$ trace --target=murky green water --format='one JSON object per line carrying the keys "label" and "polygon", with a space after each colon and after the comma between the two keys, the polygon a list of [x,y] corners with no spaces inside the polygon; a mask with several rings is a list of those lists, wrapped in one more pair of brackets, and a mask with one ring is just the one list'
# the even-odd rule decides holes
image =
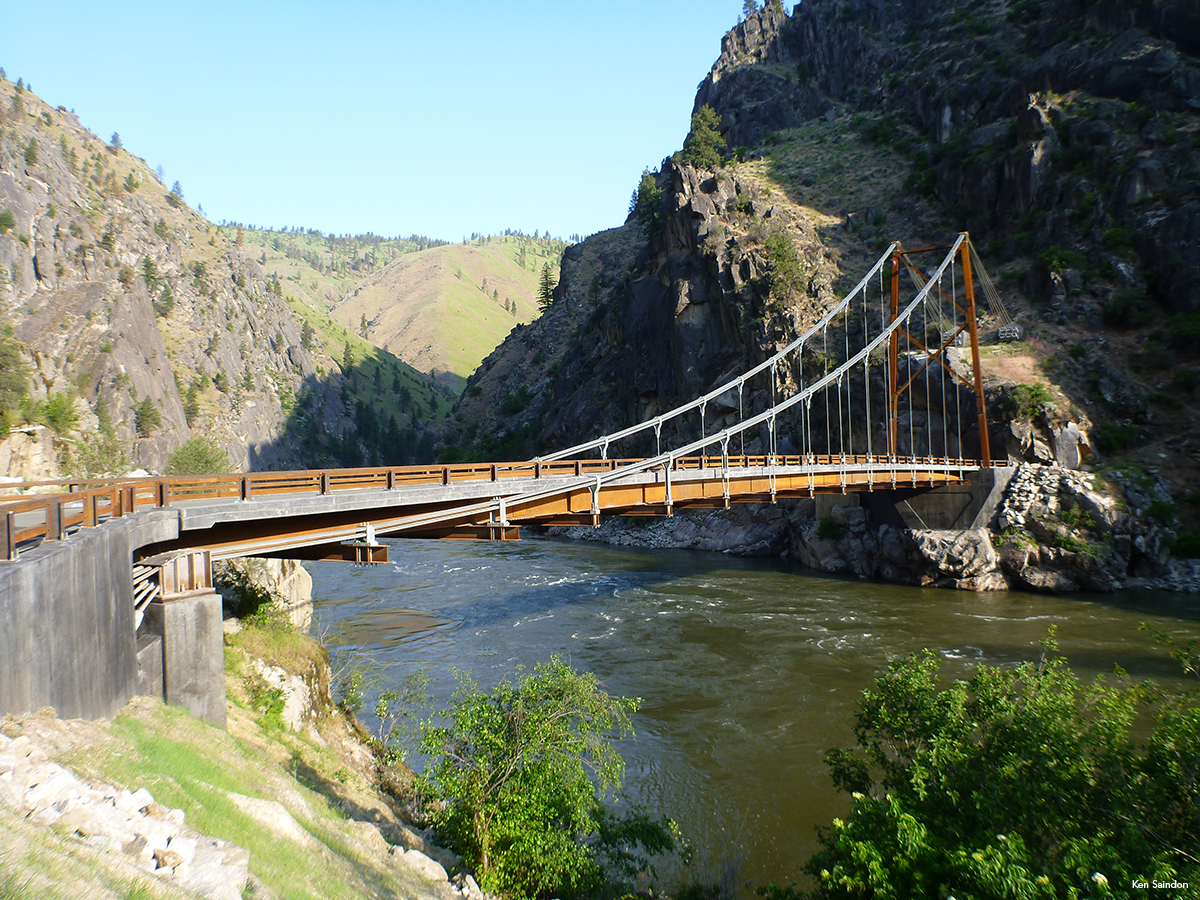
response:
{"label": "murky green water", "polygon": [[1116,663],[1136,677],[1175,678],[1174,664],[1137,625],[1143,621],[1182,637],[1200,631],[1200,596],[1163,594],[1083,595],[1061,598],[1024,594],[981,595],[909,588],[821,577],[785,563],[686,551],[643,551],[543,539],[515,543],[394,541],[391,565],[365,568],[326,562],[312,565],[318,632],[335,654],[366,653],[396,680],[421,667],[432,676],[434,697],[444,700],[454,684],[450,667],[468,669],[487,688],[514,668],[561,654],[579,669],[596,672],[611,693],[644,698],[634,722],[638,735],[621,746],[627,763],[625,788],[637,799],[678,820],[706,858],[741,849],[744,877],[761,882],[801,880],[800,865],[815,848],[814,826],[846,812],[848,802],[832,790],[822,759],[824,749],[851,744],[852,713],[860,692],[894,658],[928,646],[943,656],[947,675],[967,675],[975,662],[1010,663],[1036,657],[1048,626],[1057,625],[1061,648],[1082,676],[1111,671]]}

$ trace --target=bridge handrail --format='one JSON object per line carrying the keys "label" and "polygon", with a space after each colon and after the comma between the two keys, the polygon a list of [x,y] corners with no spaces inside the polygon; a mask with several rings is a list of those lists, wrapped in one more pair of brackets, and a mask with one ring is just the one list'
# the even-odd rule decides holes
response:
{"label": "bridge handrail", "polygon": [[894,241],[858,285],[806,332],[777,352],[774,356],[700,397],[646,421],[577,445],[536,458],[545,461],[564,458],[598,448],[606,448],[608,444],[652,428],[660,429],[665,422],[705,405],[712,400],[736,388],[740,390],[745,383],[755,375],[775,365],[823,329],[847,307],[849,303],[860,291],[864,291],[868,283],[882,267],[898,245]]}

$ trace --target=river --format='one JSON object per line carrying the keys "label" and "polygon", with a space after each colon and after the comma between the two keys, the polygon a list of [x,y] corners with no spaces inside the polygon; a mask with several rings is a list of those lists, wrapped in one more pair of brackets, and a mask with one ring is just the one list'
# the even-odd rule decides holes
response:
{"label": "river", "polygon": [[[626,761],[625,788],[634,799],[677,820],[697,847],[696,867],[712,867],[723,857],[741,859],[743,880],[804,883],[799,867],[816,848],[814,827],[848,811],[848,798],[833,791],[822,759],[826,748],[851,745],[855,701],[890,659],[928,646],[943,657],[946,676],[967,676],[975,663],[1008,664],[1036,657],[1048,627],[1055,624],[1061,650],[1082,678],[1121,666],[1133,676],[1175,681],[1179,669],[1138,625],[1142,620],[1179,637],[1195,636],[1200,620],[1200,596],[1161,593],[1053,596],[1014,593],[987,595],[904,587],[819,576],[786,561],[740,558],[705,552],[646,550],[539,538],[510,543],[393,541],[390,564],[372,567],[312,563],[315,626],[337,661],[358,654],[383,671],[390,684],[421,668],[430,675],[434,700],[444,703],[454,685],[452,667],[468,670],[485,689],[514,670],[560,654],[578,669],[597,673],[609,693],[643,698],[633,737],[619,746]],[[370,699],[362,717],[370,724]]]}

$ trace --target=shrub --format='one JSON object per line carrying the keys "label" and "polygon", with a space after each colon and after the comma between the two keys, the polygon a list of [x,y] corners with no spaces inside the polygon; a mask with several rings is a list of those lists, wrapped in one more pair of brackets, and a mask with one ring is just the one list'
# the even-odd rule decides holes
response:
{"label": "shrub", "polygon": [[42,406],[39,418],[57,434],[64,435],[73,430],[78,424],[79,416],[73,400],[65,394],[59,393],[50,397]]}
{"label": "shrub", "polygon": [[1093,429],[1092,434],[1095,438],[1097,447],[1103,452],[1120,453],[1132,446],[1141,438],[1141,430],[1135,425],[1120,425],[1109,423],[1101,423]]}
{"label": "shrub", "polygon": [[822,540],[838,540],[844,533],[844,527],[831,518],[823,518],[818,525],[817,534],[818,538]]}
{"label": "shrub", "polygon": [[1046,386],[1039,382],[1014,385],[1004,394],[1000,403],[1000,409],[1003,416],[1010,419],[1028,421],[1038,414],[1045,405],[1052,400],[1052,396]]}
{"label": "shrub", "polygon": [[1087,259],[1082,253],[1053,245],[1039,253],[1039,260],[1049,271],[1061,271],[1065,269],[1082,269],[1086,267]]}
{"label": "shrub", "polygon": [[1161,524],[1166,525],[1170,524],[1175,518],[1178,511],[1178,506],[1174,503],[1162,500],[1154,500],[1148,506],[1146,512],[1148,516]]}
{"label": "shrub", "polygon": [[771,297],[779,306],[804,288],[804,280],[806,273],[788,231],[782,229],[772,233],[765,242],[765,249],[771,264],[769,275]]}
{"label": "shrub", "polygon": [[462,855],[484,890],[513,898],[595,896],[606,882],[645,868],[647,861],[639,853],[655,854],[674,849],[669,821],[652,819],[636,807],[620,819],[603,804],[604,793],[619,786],[624,763],[610,741],[631,731],[629,715],[637,709],[638,700],[609,697],[592,674],[579,673],[555,656],[515,682],[505,678],[489,695],[461,671],[450,709],[441,715],[445,725],[423,724],[421,748],[431,759],[421,782],[424,793],[436,802],[434,818],[440,836]]}
{"label": "shrub", "polygon": [[1144,326],[1151,320],[1151,313],[1146,307],[1148,299],[1145,291],[1130,286],[1116,290],[1105,303],[1102,309],[1102,319],[1109,328],[1123,329]]}
{"label": "shrub", "polygon": [[166,475],[200,475],[225,473],[232,469],[232,464],[226,452],[206,437],[197,436],[188,439],[170,454],[166,469]]}
{"label": "shrub", "polygon": [[1172,553],[1176,556],[1183,559],[1195,559],[1200,558],[1200,532],[1192,531],[1180,533],[1171,544]]}
{"label": "shrub", "polygon": [[[826,753],[835,787],[851,795],[850,813],[819,834],[822,848],[804,867],[819,883],[815,897],[1084,897],[1109,895],[1103,888],[1151,878],[1195,882],[1200,876],[1196,855],[1175,848],[1195,848],[1200,840],[1200,796],[1190,778],[1200,765],[1200,697],[1196,692],[1170,693],[1150,685],[1079,683],[1056,650],[1051,634],[1041,660],[1012,667],[978,666],[970,679],[939,688],[939,661],[931,650],[892,663],[863,696],[856,713],[856,747]],[[1172,653],[1192,675],[1199,672],[1194,642]]]}
{"label": "shrub", "polygon": [[503,399],[500,410],[503,415],[510,416],[515,415],[523,411],[528,405],[532,397],[531,393],[527,386],[521,386],[515,393],[509,392]]}
{"label": "shrub", "polygon": [[0,212],[0,234],[6,233],[14,228],[16,224],[15,214],[10,209],[6,209]]}

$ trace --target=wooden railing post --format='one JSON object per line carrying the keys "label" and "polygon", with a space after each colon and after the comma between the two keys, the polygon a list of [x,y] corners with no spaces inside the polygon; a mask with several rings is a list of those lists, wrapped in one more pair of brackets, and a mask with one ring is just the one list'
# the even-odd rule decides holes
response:
{"label": "wooden railing post", "polygon": [[98,519],[98,513],[97,509],[98,501],[98,495],[94,492],[87,492],[84,497],[84,527],[96,527]]}
{"label": "wooden railing post", "polygon": [[16,546],[16,535],[15,514],[12,510],[5,512],[4,521],[5,543],[5,559],[10,560],[16,560],[18,557]]}
{"label": "wooden railing post", "polygon": [[169,483],[165,480],[160,480],[157,484],[157,505],[161,508],[166,508],[169,504]]}
{"label": "wooden railing post", "polygon": [[249,476],[243,476],[240,481],[240,499],[243,501],[248,501],[252,499],[252,488]]}
{"label": "wooden railing post", "polygon": [[386,489],[390,491],[395,489],[395,478],[396,474],[394,469],[388,468],[386,475]]}
{"label": "wooden railing post", "polygon": [[50,541],[62,540],[62,501],[56,500],[50,500],[45,506],[45,540]]}
{"label": "wooden railing post", "polygon": [[534,466],[534,475],[535,479],[540,479],[542,471],[542,463],[539,461],[535,461]]}
{"label": "wooden railing post", "polygon": [[327,471],[322,471],[320,474],[320,494],[324,495],[329,493],[329,475]]}

